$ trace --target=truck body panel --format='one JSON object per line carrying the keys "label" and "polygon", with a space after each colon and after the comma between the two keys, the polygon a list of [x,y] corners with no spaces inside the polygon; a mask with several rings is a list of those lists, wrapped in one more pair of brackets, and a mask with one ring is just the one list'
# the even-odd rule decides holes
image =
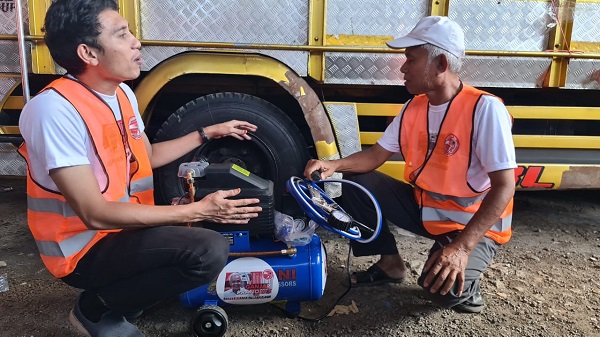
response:
{"label": "truck body panel", "polygon": [[[519,167],[515,179],[518,188],[529,189],[600,188],[600,103],[598,97],[600,72],[600,0],[447,0],[443,1],[419,0],[378,1],[374,0],[269,0],[236,2],[173,0],[119,0],[121,14],[129,21],[131,30],[142,43],[143,64],[141,78],[130,83],[139,99],[142,114],[151,135],[160,130],[173,111],[195,97],[229,91],[251,94],[271,102],[292,118],[304,135],[308,147],[320,159],[333,159],[346,156],[374,144],[410,95],[404,89],[400,67],[405,60],[403,52],[386,48],[385,42],[409,32],[419,19],[428,15],[447,15],[464,28],[467,53],[460,74],[462,81],[502,97],[515,121],[513,131]],[[18,43],[25,44],[29,80],[34,93],[65,71],[53,63],[43,41],[41,28],[49,2],[42,0],[22,0],[24,38],[19,42],[15,11],[18,1],[2,0],[0,14],[0,175],[24,175],[26,167],[15,151],[18,144],[18,115],[26,99],[22,85]],[[403,162],[401,156],[395,156],[379,170],[402,179]]]}

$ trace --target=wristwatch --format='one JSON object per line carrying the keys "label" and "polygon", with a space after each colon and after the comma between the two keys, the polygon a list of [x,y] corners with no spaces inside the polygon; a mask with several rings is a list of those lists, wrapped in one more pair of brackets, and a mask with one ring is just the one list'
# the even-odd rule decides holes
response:
{"label": "wristwatch", "polygon": [[202,144],[208,143],[210,139],[207,136],[204,131],[202,126],[198,126],[197,129],[200,135],[202,140]]}

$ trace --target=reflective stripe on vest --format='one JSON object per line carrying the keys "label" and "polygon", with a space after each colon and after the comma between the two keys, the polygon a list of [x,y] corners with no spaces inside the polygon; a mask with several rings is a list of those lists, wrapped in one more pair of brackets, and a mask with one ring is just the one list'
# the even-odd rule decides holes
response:
{"label": "reflective stripe on vest", "polygon": [[487,192],[481,194],[477,196],[471,197],[459,197],[449,196],[433,192],[427,191],[423,191],[426,193],[433,199],[441,201],[452,201],[459,205],[463,207],[468,207],[473,205],[482,201],[487,193]]}
{"label": "reflective stripe on vest", "polygon": [[[130,202],[145,204],[153,204],[153,186],[152,171],[142,135],[139,131],[131,104],[123,90],[119,86],[117,93],[124,129],[120,128],[110,107],[93,92],[74,79],[62,78],[51,83],[45,90],[54,90],[72,104],[84,121],[97,157],[107,178],[106,186],[99,186],[102,195],[107,201]],[[73,271],[77,263],[93,245],[106,235],[121,230],[91,230],[82,222],[59,192],[46,189],[33,180],[28,168],[27,183],[28,205],[28,224],[40,251],[42,260],[50,272],[58,278],[66,276]],[[137,167],[131,174],[130,183],[126,174],[128,162],[126,143],[136,161],[131,165]],[[18,150],[30,164],[27,154],[27,147],[25,143]]]}
{"label": "reflective stripe on vest", "polygon": [[[465,212],[444,210],[436,208],[426,207],[422,207],[422,222],[455,222],[460,224],[465,225],[470,221],[473,216],[472,213]],[[512,214],[504,218],[500,219],[492,226],[491,230],[498,232],[503,232],[510,229],[512,220]]]}
{"label": "reflective stripe on vest", "polygon": [[[415,186],[415,197],[422,210],[422,221],[426,231],[433,235],[439,235],[458,230],[462,230],[478,210],[488,191],[478,191],[472,188],[466,179],[471,159],[474,114],[481,96],[490,94],[463,84],[461,91],[448,103],[447,110],[442,120],[436,142],[432,150],[428,152],[429,133],[428,118],[429,101],[426,95],[417,95],[407,105],[403,112],[400,128],[399,139],[402,154],[406,162],[404,178]],[[501,244],[508,242],[511,236],[512,198],[500,218],[485,235]]]}
{"label": "reflective stripe on vest", "polygon": [[68,257],[82,250],[93,238],[96,234],[97,231],[87,230],[60,242],[35,240],[41,254],[52,257]]}
{"label": "reflective stripe on vest", "polygon": [[133,181],[130,184],[130,193],[133,194],[141,193],[146,192],[153,192],[153,176],[149,176],[144,178]]}

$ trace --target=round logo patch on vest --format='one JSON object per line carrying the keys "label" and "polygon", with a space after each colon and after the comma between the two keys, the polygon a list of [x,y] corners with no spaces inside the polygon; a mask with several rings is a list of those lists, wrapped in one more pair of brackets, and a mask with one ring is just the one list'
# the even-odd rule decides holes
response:
{"label": "round logo patch on vest", "polygon": [[137,140],[141,139],[141,134],[137,120],[134,115],[134,117],[129,118],[129,128],[132,138],[136,139]]}
{"label": "round logo patch on vest", "polygon": [[451,156],[456,153],[456,152],[459,148],[459,141],[458,139],[455,135],[451,134],[445,138],[444,143],[444,151],[447,156]]}

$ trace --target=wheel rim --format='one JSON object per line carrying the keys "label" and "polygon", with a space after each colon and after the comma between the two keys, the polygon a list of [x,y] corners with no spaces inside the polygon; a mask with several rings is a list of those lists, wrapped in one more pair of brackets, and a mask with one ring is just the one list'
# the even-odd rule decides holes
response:
{"label": "wheel rim", "polygon": [[[259,138],[252,136],[252,141],[239,141],[230,137],[227,138],[214,140],[205,145],[199,147],[193,155],[192,160],[195,161],[202,159],[206,160],[210,163],[230,163],[235,164],[251,172],[264,179],[276,180],[278,173],[277,166],[275,162],[274,156]],[[182,181],[182,187],[184,191],[187,188],[185,182]]]}

